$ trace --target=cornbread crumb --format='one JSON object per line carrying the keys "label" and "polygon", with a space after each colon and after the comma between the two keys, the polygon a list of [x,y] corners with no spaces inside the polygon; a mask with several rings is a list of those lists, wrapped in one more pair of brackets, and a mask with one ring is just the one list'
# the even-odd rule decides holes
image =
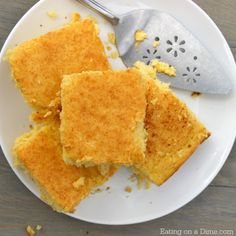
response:
{"label": "cornbread crumb", "polygon": [[110,190],[110,186],[107,186],[106,189],[106,191]]}
{"label": "cornbread crumb", "polygon": [[157,73],[163,73],[169,76],[176,76],[176,69],[168,64],[163,62],[161,62],[156,59],[154,59],[153,61],[152,59],[151,65],[146,65],[144,62],[138,61],[134,64],[135,67],[140,70],[140,71],[144,76],[146,75],[154,79],[156,78]]}
{"label": "cornbread crumb", "polygon": [[36,228],[37,231],[39,231],[43,228],[42,227],[41,225],[37,225]]}
{"label": "cornbread crumb", "polygon": [[107,46],[106,48],[109,52],[110,51],[112,50],[111,46]]}
{"label": "cornbread crumb", "polygon": [[26,227],[26,230],[28,234],[28,236],[34,236],[35,234],[35,232],[33,228],[29,225]]}
{"label": "cornbread crumb", "polygon": [[79,13],[76,12],[72,13],[71,17],[72,21],[72,22],[76,22],[81,20],[81,17]]}
{"label": "cornbread crumb", "polygon": [[73,183],[73,187],[77,189],[78,189],[85,184],[85,177],[80,177],[78,180]]}
{"label": "cornbread crumb", "polygon": [[197,97],[201,95],[201,93],[199,92],[192,92],[191,96],[193,97]]}
{"label": "cornbread crumb", "polygon": [[135,47],[138,47],[142,42],[148,38],[148,35],[144,32],[145,31],[140,29],[136,31],[134,36],[135,40]]}
{"label": "cornbread crumb", "polygon": [[110,32],[109,34],[108,32],[108,39],[109,43],[113,44],[114,46],[116,42],[116,38],[114,33]]}
{"label": "cornbread crumb", "polygon": [[176,69],[172,66],[169,65],[169,64],[162,62],[158,61],[160,60],[155,59],[153,61],[152,59],[151,65],[156,71],[158,73],[163,73],[171,77],[175,77],[176,75]]}
{"label": "cornbread crumb", "polygon": [[119,57],[119,53],[116,51],[115,51],[111,53],[111,58],[113,59],[117,59]]}
{"label": "cornbread crumb", "polygon": [[130,186],[126,186],[124,190],[125,190],[125,192],[131,193],[132,192],[132,188]]}
{"label": "cornbread crumb", "polygon": [[156,41],[156,39],[153,43],[153,47],[156,48],[160,45],[160,41]]}
{"label": "cornbread crumb", "polygon": [[54,19],[58,17],[58,15],[56,11],[48,11],[47,14],[50,18],[54,18]]}

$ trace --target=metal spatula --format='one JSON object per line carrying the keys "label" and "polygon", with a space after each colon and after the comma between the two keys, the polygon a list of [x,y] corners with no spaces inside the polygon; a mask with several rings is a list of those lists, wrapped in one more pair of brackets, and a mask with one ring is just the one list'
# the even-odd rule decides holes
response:
{"label": "metal spatula", "polygon": [[[177,75],[174,79],[161,74],[157,75],[159,79],[170,84],[174,87],[197,92],[216,94],[227,94],[231,89],[231,82],[221,65],[219,63],[203,45],[184,26],[171,16],[157,10],[147,9],[135,10],[123,15],[116,15],[112,12],[94,0],[76,0],[95,10],[101,14],[113,24],[116,36],[116,43],[121,58],[126,66],[131,67],[137,61],[142,61],[148,64],[155,58],[168,63],[177,69]],[[135,45],[135,41],[134,36],[136,31],[141,29],[147,34],[149,38],[140,44],[138,51]],[[160,41],[160,45],[156,48],[153,47],[153,42],[156,40]]]}

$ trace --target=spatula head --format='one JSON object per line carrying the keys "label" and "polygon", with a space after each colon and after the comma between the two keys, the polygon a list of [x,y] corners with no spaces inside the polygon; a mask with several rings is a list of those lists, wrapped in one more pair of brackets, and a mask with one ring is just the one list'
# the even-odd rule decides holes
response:
{"label": "spatula head", "polygon": [[[166,62],[175,67],[177,71],[177,76],[172,78],[161,74],[158,75],[158,78],[163,81],[169,83],[174,87],[203,93],[220,94],[227,94],[231,89],[231,82],[227,75],[227,73],[216,59],[200,42],[196,37],[174,18],[168,14],[153,10],[146,9],[144,10],[136,10],[122,16],[121,17],[119,24],[114,27],[116,32],[117,46],[121,57],[124,63],[130,67],[137,61],[142,61],[149,65],[151,60],[156,59]],[[148,34],[148,39],[141,43],[137,49],[135,46],[134,34],[139,29],[143,30]],[[155,40],[160,40],[160,45],[156,48],[152,47]]]}

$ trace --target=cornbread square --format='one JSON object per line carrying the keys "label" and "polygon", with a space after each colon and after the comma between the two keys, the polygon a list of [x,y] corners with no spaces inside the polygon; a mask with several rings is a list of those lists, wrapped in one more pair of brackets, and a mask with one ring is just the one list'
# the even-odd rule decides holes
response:
{"label": "cornbread square", "polygon": [[82,21],[75,21],[57,30],[48,33],[40,37],[28,41],[18,46],[7,54],[12,70],[12,76],[27,102],[36,110],[46,110],[45,115],[48,109],[53,110],[53,106],[50,106],[51,102],[58,97],[62,76],[66,74],[78,73],[83,71],[100,70],[106,70],[110,68],[109,63],[104,51],[104,47],[98,35],[95,23],[89,19],[85,19]]}
{"label": "cornbread square", "polygon": [[190,156],[201,143],[210,136],[209,132],[204,126],[188,108],[185,104],[178,99],[171,91],[168,85],[160,82],[151,78],[148,82],[147,103],[148,101],[147,112],[145,120],[145,126],[148,134],[146,158],[144,163],[135,166],[135,172],[142,176],[146,177],[150,180],[158,185],[163,184],[169,177],[173,175]]}
{"label": "cornbread square", "polygon": [[62,82],[61,91],[61,101],[62,105],[61,120],[61,140],[63,148],[63,157],[65,162],[79,166],[84,165],[122,164],[127,166],[144,161],[146,147],[145,143],[146,135],[145,136],[144,122],[146,106],[146,82],[137,69],[129,69],[124,71],[87,72],[65,76]]}
{"label": "cornbread square", "polygon": [[56,210],[60,212],[73,212],[76,205],[89,194],[93,187],[103,184],[116,170],[112,166],[105,176],[102,176],[96,167],[86,168],[79,168],[65,164],[62,158],[62,149],[60,141],[59,125],[49,125],[42,127],[37,127],[30,132],[23,135],[16,140],[14,145],[13,152],[16,164],[24,168],[33,179],[39,186],[41,190],[42,199],[50,205]]}

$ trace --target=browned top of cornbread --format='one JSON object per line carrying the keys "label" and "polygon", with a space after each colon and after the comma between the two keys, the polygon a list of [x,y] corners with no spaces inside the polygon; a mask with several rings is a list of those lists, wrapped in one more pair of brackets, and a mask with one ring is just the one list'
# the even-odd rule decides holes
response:
{"label": "browned top of cornbread", "polygon": [[16,162],[25,169],[41,188],[42,192],[42,198],[56,210],[67,212],[72,212],[77,204],[89,194],[92,188],[97,185],[102,184],[115,172],[116,168],[111,168],[105,176],[102,176],[96,167],[86,168],[79,168],[65,164],[62,158],[62,150],[60,142],[59,130],[59,126],[50,125],[43,127],[37,127],[30,132],[18,138],[15,143],[13,151],[16,158]]}
{"label": "browned top of cornbread", "polygon": [[160,185],[168,179],[191,155],[202,142],[210,136],[209,132],[184,103],[179,100],[170,90],[168,85],[152,79],[148,81],[147,103],[148,101],[145,125],[148,134],[146,160],[144,164],[138,165],[136,167],[138,173],[147,177],[156,184]]}
{"label": "browned top of cornbread", "polygon": [[50,102],[56,98],[56,95],[60,88],[61,81],[64,74],[76,73],[89,70],[106,70],[110,68],[109,63],[105,54],[103,45],[98,35],[94,22],[88,18],[82,21],[76,21],[60,29],[48,33],[40,37],[33,39],[22,44],[9,53],[9,61],[11,65],[13,77],[26,100],[33,108],[40,109],[47,109]]}
{"label": "browned top of cornbread", "polygon": [[126,71],[85,72],[84,73],[65,76],[62,82],[61,99],[62,103],[61,124],[61,136],[63,148],[63,157],[65,161],[76,165],[87,164],[116,164],[133,165],[131,164],[142,162],[144,158],[145,149],[145,136],[144,123],[146,104],[146,100],[145,96],[146,90],[146,83],[137,69],[129,69]]}

